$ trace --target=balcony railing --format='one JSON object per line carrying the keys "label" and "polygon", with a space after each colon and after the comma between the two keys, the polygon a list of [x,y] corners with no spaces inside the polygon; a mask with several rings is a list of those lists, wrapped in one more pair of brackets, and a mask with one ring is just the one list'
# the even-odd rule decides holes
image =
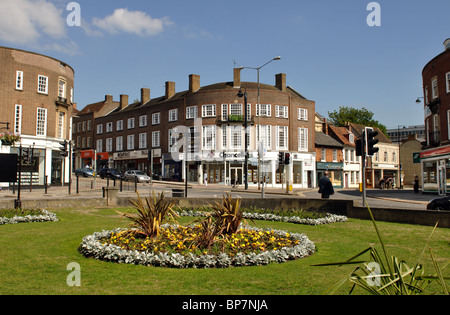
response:
{"label": "balcony railing", "polygon": [[429,132],[428,134],[428,138],[429,146],[433,146],[434,147],[439,146],[441,141],[440,136],[440,131],[435,131],[433,132]]}
{"label": "balcony railing", "polygon": [[[237,123],[244,123],[245,117],[244,115],[227,115],[226,117],[222,116],[218,116],[217,122],[218,124]],[[247,122],[250,124],[254,124],[255,122],[255,116],[250,116],[247,118]]]}
{"label": "balcony railing", "polygon": [[58,96],[58,98],[55,103],[57,104],[55,105],[67,107],[70,105],[67,99],[60,96]]}

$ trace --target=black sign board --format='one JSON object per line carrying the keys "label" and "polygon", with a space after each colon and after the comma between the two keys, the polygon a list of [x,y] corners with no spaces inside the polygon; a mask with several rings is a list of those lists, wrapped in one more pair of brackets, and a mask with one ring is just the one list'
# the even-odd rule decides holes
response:
{"label": "black sign board", "polygon": [[0,182],[17,182],[17,167],[18,155],[16,154],[0,154]]}

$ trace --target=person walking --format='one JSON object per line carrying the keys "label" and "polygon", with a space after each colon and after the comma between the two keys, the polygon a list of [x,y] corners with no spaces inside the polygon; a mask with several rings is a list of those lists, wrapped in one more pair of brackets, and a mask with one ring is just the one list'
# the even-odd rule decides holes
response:
{"label": "person walking", "polygon": [[416,174],[414,181],[414,193],[417,194],[419,193],[419,178]]}
{"label": "person walking", "polygon": [[204,174],[204,185],[207,186],[207,180],[208,176],[206,171]]}
{"label": "person walking", "polygon": [[334,194],[334,189],[330,180],[328,177],[328,172],[324,172],[324,176],[319,179],[319,193],[321,193],[321,197],[324,199],[328,199],[330,196]]}

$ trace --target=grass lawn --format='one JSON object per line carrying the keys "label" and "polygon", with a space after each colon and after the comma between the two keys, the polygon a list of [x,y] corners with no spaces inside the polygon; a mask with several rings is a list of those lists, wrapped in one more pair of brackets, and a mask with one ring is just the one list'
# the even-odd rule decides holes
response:
{"label": "grass lawn", "polygon": [[[171,269],[120,264],[104,262],[82,256],[77,250],[83,237],[98,231],[113,229],[117,227],[127,226],[128,222],[118,216],[114,209],[64,209],[51,211],[57,214],[59,222],[21,223],[0,226],[0,294],[25,294],[29,295],[42,294],[100,294],[197,295],[313,295],[321,294],[340,280],[356,267],[352,266],[311,267],[314,264],[346,260],[374,243],[379,243],[371,221],[351,220],[347,222],[318,226],[308,226],[287,223],[256,221],[258,227],[267,227],[305,234],[315,243],[317,252],[310,257],[280,264],[271,264],[266,266],[236,267],[225,269]],[[378,222],[382,234],[390,255],[395,255],[414,266],[432,230],[430,227]],[[442,265],[450,260],[450,229],[437,229],[430,245],[437,260]],[[65,281],[69,273],[67,266],[71,261],[81,265],[81,287],[69,287]],[[435,273],[430,259],[427,253],[423,260],[426,274]],[[179,223],[191,222],[193,218],[180,218]],[[449,267],[444,271],[444,276],[449,276]],[[429,293],[433,293],[435,288],[430,287]],[[347,294],[348,287],[340,293]]]}

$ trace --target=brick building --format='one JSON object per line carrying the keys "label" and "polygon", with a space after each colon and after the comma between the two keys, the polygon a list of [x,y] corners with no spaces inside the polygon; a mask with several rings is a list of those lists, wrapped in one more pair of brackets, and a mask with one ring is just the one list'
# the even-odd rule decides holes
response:
{"label": "brick building", "polygon": [[[43,185],[46,175],[48,184],[60,184],[69,181],[69,158],[63,158],[60,154],[60,142],[71,139],[71,134],[74,88],[74,70],[67,64],[54,58],[27,51],[4,47],[0,47],[0,122],[8,122],[12,133],[20,134],[22,148],[33,148],[33,158],[31,163],[22,164],[22,182],[29,183],[31,179],[33,184]],[[5,153],[18,153],[20,144],[16,143],[16,147],[12,147],[3,145],[0,152]]]}
{"label": "brick building", "polygon": [[450,38],[444,42],[444,51],[426,64],[422,72],[424,95],[424,104],[425,122],[426,142],[421,153],[422,175],[422,186],[424,192],[438,193],[445,196],[450,186]]}
{"label": "brick building", "polygon": [[[89,148],[86,135],[85,149],[108,153],[108,160],[100,162],[123,171],[133,169],[139,169],[150,173],[153,166],[153,172],[168,180],[180,181],[187,175],[188,181],[202,183],[205,173],[209,183],[229,184],[233,182],[243,185],[246,135],[244,128],[245,112],[247,112],[248,170],[249,185],[258,183],[258,144],[260,140],[264,145],[261,156],[264,165],[260,170],[268,184],[272,186],[282,185],[283,168],[278,166],[278,151],[291,152],[291,163],[286,168],[287,179],[293,182],[294,186],[307,187],[315,184],[315,140],[314,125],[315,103],[307,99],[286,84],[286,74],[276,74],[275,85],[260,84],[260,104],[257,108],[258,84],[253,82],[240,82],[240,69],[234,69],[233,81],[218,83],[201,87],[200,82],[200,75],[189,75],[189,89],[179,92],[175,91],[175,82],[166,82],[165,95],[155,98],[151,98],[149,89],[141,89],[141,100],[130,104],[127,95],[122,95],[119,104],[106,114],[94,115],[92,125],[94,133]],[[81,116],[74,118],[74,140],[79,138],[83,146],[83,135],[78,132],[78,125],[82,120]],[[247,92],[247,109],[244,104],[244,97],[238,97],[238,91]],[[180,136],[184,132],[189,140],[187,145]],[[148,162],[149,149],[152,154],[152,163]],[[188,147],[188,154],[186,154],[184,147]]]}

